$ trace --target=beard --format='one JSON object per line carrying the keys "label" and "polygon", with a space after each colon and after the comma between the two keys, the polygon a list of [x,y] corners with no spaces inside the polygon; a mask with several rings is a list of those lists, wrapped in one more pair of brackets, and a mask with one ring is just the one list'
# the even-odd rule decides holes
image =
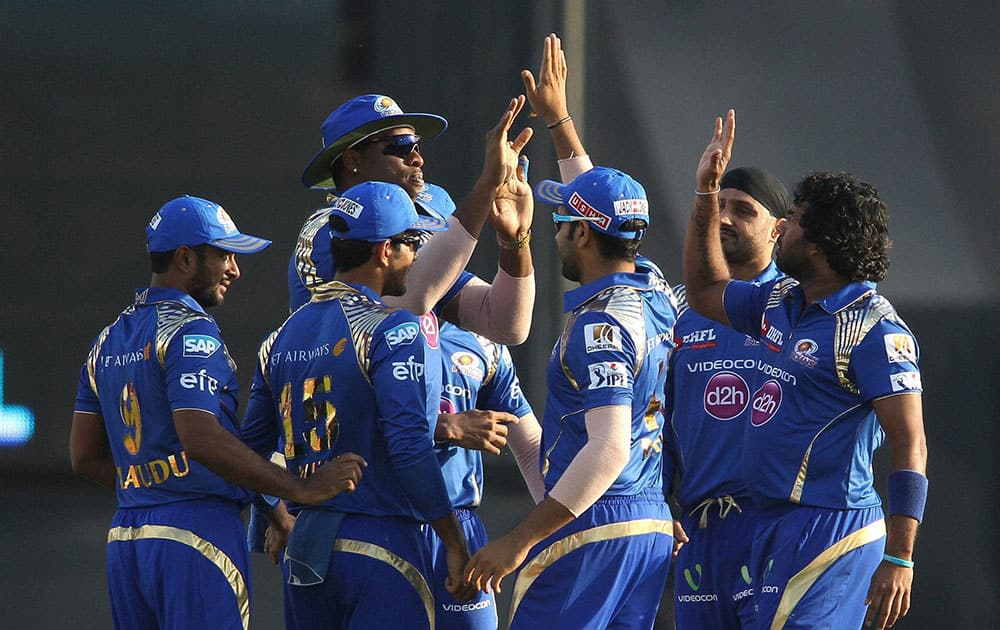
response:
{"label": "beard", "polygon": [[195,274],[191,281],[191,284],[188,292],[194,300],[204,308],[208,309],[223,304],[224,298],[220,290],[220,285],[218,281],[214,279],[211,271],[205,263],[203,259],[199,256],[196,266]]}

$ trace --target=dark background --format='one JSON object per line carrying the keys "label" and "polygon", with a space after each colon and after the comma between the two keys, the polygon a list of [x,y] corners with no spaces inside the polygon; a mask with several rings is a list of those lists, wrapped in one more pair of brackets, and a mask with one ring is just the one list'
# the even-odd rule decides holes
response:
{"label": "dark background", "polygon": [[[877,185],[890,207],[894,245],[890,277],[881,287],[916,333],[921,346],[931,494],[916,554],[913,612],[897,628],[985,628],[1000,619],[996,503],[997,389],[993,355],[1000,343],[995,253],[1000,87],[1000,60],[993,30],[999,11],[989,3],[854,2],[826,3],[567,2],[515,0],[499,3],[311,2],[0,2],[0,160],[1,256],[0,348],[5,353],[3,403],[31,407],[37,423],[35,435],[23,448],[0,448],[0,494],[7,507],[0,521],[9,548],[0,561],[0,592],[7,603],[0,628],[109,628],[103,561],[104,538],[115,498],[69,472],[68,434],[79,367],[94,335],[149,281],[142,228],[162,202],[187,192],[225,204],[242,230],[275,240],[270,250],[240,259],[243,276],[216,315],[248,389],[255,346],[286,315],[285,265],[300,223],[323,199],[299,185],[300,171],[320,146],[319,124],[334,107],[353,95],[376,91],[394,96],[406,111],[432,111],[448,117],[450,130],[425,147],[427,177],[460,199],[479,173],[483,136],[520,88],[519,69],[537,69],[543,35],[557,30],[569,55],[571,110],[595,162],[623,168],[647,186],[655,222],[643,248],[676,282],[696,163],[718,114],[735,106],[739,123],[733,163],[762,165],[791,185],[811,169],[850,171]],[[561,291],[546,207],[538,206],[534,245],[539,295],[530,341],[513,350],[526,393],[542,415],[545,361],[561,323]],[[483,516],[492,535],[504,533],[528,508],[526,494],[509,455],[490,461]],[[254,569],[256,628],[280,626],[278,573],[259,561]],[[521,118],[539,134],[529,147],[532,181],[557,176],[552,148],[542,123]],[[488,230],[471,269],[492,278],[496,260]]]}

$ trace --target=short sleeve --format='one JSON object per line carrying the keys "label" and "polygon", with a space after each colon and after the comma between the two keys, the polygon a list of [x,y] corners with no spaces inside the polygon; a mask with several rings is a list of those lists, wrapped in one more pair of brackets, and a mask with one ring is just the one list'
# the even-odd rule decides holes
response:
{"label": "short sleeve", "polygon": [[921,374],[918,367],[919,349],[915,338],[905,326],[891,320],[883,319],[870,331],[852,352],[849,367],[849,376],[857,385],[863,399],[867,401],[895,394],[922,392]]}
{"label": "short sleeve", "polygon": [[583,407],[589,409],[612,405],[623,405],[631,407],[636,364],[636,351],[631,337],[614,317],[606,313],[594,311],[581,314],[574,323],[564,356],[565,363],[574,376],[582,396]]}
{"label": "short sleeve", "polygon": [[216,325],[209,319],[196,319],[185,325],[170,341],[165,356],[165,374],[168,398],[171,411],[182,409],[193,409],[200,410],[220,416],[219,392],[229,382],[232,372],[227,353]]}

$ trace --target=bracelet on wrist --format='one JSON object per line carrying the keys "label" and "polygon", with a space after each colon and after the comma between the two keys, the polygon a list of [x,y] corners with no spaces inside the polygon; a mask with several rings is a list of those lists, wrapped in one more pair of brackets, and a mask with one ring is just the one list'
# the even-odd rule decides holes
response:
{"label": "bracelet on wrist", "polygon": [[717,194],[721,191],[721,188],[716,188],[718,189],[703,192],[696,189],[695,194],[701,196],[705,196]]}
{"label": "bracelet on wrist", "polygon": [[547,129],[552,129],[572,120],[572,116],[568,115],[552,123],[546,125]]}
{"label": "bracelet on wrist", "polygon": [[505,239],[498,234],[496,236],[497,243],[500,249],[507,250],[521,250],[527,248],[530,242],[531,231],[530,228],[519,238],[516,237],[512,239]]}
{"label": "bracelet on wrist", "polygon": [[896,557],[889,554],[883,554],[883,560],[895,565],[911,569],[915,566],[915,562]]}

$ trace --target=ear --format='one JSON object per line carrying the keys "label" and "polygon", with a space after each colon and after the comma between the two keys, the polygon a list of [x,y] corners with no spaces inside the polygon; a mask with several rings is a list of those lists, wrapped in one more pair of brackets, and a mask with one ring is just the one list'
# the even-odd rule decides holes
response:
{"label": "ear", "polygon": [[573,239],[577,247],[585,247],[592,239],[592,227],[589,221],[579,221],[570,225],[577,225],[579,226],[575,231],[575,238]]}
{"label": "ear", "polygon": [[377,243],[373,243],[373,259],[376,263],[376,267],[388,267],[393,257],[393,250],[391,242],[388,239]]}
{"label": "ear", "polygon": [[357,173],[359,168],[361,167],[361,153],[355,149],[347,149],[340,155],[340,160],[346,172],[351,173]]}
{"label": "ear", "polygon": [[174,252],[172,261],[174,266],[182,273],[187,273],[195,268],[197,261],[197,255],[194,250],[186,246],[179,246]]}
{"label": "ear", "polygon": [[783,218],[775,218],[774,224],[773,224],[771,232],[770,240],[771,244],[776,243],[779,234],[780,236],[779,227],[787,220]]}

